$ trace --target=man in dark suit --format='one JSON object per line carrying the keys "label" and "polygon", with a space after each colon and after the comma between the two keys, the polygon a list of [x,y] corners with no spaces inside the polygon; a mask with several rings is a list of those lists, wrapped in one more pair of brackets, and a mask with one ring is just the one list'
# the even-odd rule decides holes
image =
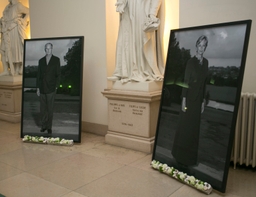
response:
{"label": "man in dark suit", "polygon": [[40,132],[48,131],[48,133],[52,133],[52,127],[53,113],[54,101],[57,88],[59,86],[60,80],[60,59],[52,54],[53,47],[52,43],[47,43],[45,46],[45,51],[46,55],[42,58],[39,60],[37,78],[37,95],[40,96],[40,102],[41,124],[41,128]]}

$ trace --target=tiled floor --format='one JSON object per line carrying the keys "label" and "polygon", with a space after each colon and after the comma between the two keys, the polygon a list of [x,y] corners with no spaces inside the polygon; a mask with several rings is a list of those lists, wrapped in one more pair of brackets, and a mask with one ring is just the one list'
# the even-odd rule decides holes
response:
{"label": "tiled floor", "polygon": [[[171,178],[150,168],[151,155],[105,144],[103,136],[99,136],[87,133],[82,133],[82,143],[69,147],[23,143],[20,138],[20,124],[16,124],[0,121],[0,193],[8,197],[103,197],[198,197],[206,195]],[[209,195],[213,197],[221,196],[234,197],[255,197],[256,191],[256,171],[248,169],[237,169],[235,170],[231,167],[230,169],[226,193],[224,194],[214,191]]]}

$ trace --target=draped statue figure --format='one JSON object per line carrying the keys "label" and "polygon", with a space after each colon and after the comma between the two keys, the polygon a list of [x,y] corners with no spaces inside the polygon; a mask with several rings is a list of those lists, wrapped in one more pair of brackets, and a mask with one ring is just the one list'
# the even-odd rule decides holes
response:
{"label": "draped statue figure", "polygon": [[1,26],[1,44],[0,48],[2,60],[4,71],[0,75],[7,75],[11,74],[13,76],[18,74],[22,75],[23,69],[23,64],[22,66],[23,58],[23,51],[24,41],[27,37],[25,31],[28,25],[29,9],[23,5],[17,0],[9,0],[9,3],[3,11],[3,15],[0,21],[1,23],[0,28]]}
{"label": "draped statue figure", "polygon": [[[116,7],[116,11],[120,13],[120,20],[118,38],[116,46],[116,65],[115,70],[112,76],[107,79],[114,81],[120,80],[123,83],[131,81],[141,82],[148,81],[163,81],[164,65],[162,50],[162,35],[164,21],[159,19],[159,10],[163,5],[162,0],[117,0]],[[163,12],[164,8],[160,10]]]}

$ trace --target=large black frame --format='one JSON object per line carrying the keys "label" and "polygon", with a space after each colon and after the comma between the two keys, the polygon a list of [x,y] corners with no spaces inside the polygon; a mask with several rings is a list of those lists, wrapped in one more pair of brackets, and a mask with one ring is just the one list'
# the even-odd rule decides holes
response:
{"label": "large black frame", "polygon": [[[185,172],[211,184],[213,188],[221,192],[225,192],[233,144],[238,108],[240,97],[250,32],[251,24],[251,20],[245,20],[226,23],[217,24],[171,30],[163,87],[154,148],[152,159],[176,168],[181,171]],[[177,146],[181,147],[183,143],[177,144],[174,140],[181,132],[176,132],[182,113],[187,113],[182,111],[182,90],[186,87],[188,91],[192,86],[184,83],[186,64],[189,59],[196,53],[196,40],[204,34],[208,39],[208,44],[204,56],[209,62],[207,74],[204,111],[200,117],[197,153],[197,164],[185,164],[178,159],[181,155],[173,157],[173,151]],[[189,147],[185,147],[186,154],[181,157],[189,157]],[[183,125],[188,124],[194,124],[187,121],[181,121]],[[184,137],[184,143],[188,140]]]}
{"label": "large black frame", "polygon": [[[21,133],[22,138],[26,135],[34,136],[53,137],[58,137],[66,139],[72,139],[76,142],[81,142],[81,120],[82,98],[82,92],[83,60],[84,40],[83,36],[72,36],[68,37],[59,37],[47,38],[25,39],[24,42],[23,76],[22,95],[22,110]],[[40,114],[40,100],[36,92],[36,81],[38,70],[38,60],[45,56],[45,44],[52,43],[53,45],[53,55],[59,57],[60,61],[60,70],[61,74],[60,81],[60,85],[57,89],[54,104],[52,133],[44,132],[40,132],[41,127]]]}

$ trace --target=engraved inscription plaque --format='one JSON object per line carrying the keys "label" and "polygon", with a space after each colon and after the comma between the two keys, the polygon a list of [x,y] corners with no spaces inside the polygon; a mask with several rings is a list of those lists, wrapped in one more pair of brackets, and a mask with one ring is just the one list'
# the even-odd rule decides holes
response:
{"label": "engraved inscription plaque", "polygon": [[143,133],[144,137],[148,137],[149,124],[144,124],[148,122],[149,114],[149,107],[147,103],[128,102],[126,101],[109,100],[109,130],[114,131],[120,131],[123,133],[131,134],[136,135]]}
{"label": "engraved inscription plaque", "polygon": [[0,110],[3,111],[10,112],[14,112],[13,97],[13,92],[9,90],[4,89],[0,89]]}

